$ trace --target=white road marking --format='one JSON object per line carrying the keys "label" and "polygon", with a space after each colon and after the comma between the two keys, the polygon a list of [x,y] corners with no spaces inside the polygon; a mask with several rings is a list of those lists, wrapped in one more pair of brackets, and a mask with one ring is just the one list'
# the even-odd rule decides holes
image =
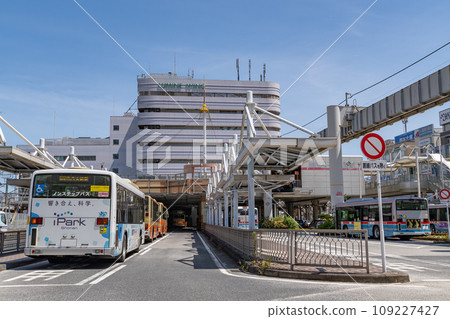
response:
{"label": "white road marking", "polygon": [[151,247],[141,252],[139,255],[143,255],[150,251],[151,250],[153,249]]}
{"label": "white road marking", "polygon": [[0,285],[0,288],[21,288],[38,287],[65,287],[74,286],[74,284],[31,284],[27,285]]}
{"label": "white road marking", "polygon": [[19,279],[25,279],[22,281],[31,281],[40,278],[44,279],[44,281],[47,281],[52,280],[61,276],[68,273],[72,272],[74,270],[37,270],[23,275],[5,280],[4,282],[8,282],[13,281]]}
{"label": "white road marking", "polygon": [[126,267],[126,265],[122,265],[110,271],[105,274],[99,278],[89,284],[93,285],[96,284],[102,281],[125,267]]}
{"label": "white road marking", "polygon": [[88,282],[104,274],[109,270],[111,270],[119,266],[119,264],[115,264],[109,269],[103,270],[81,281],[74,285],[83,285]]}
{"label": "white road marking", "polygon": [[[432,271],[437,272],[438,270],[433,269],[425,267],[418,266],[404,263],[389,263],[388,261],[387,266],[387,268],[395,270],[404,271],[410,270],[420,272],[428,271]],[[381,262],[376,262],[372,264],[381,267]]]}
{"label": "white road marking", "polygon": [[[450,264],[441,263],[438,263],[430,261],[420,260],[403,256],[393,255],[386,255],[387,258],[391,258],[404,260],[412,262],[416,262],[421,263],[430,264],[434,266],[441,267],[449,267],[450,269]],[[374,255],[381,256],[381,254],[377,253],[370,252],[370,255]]]}

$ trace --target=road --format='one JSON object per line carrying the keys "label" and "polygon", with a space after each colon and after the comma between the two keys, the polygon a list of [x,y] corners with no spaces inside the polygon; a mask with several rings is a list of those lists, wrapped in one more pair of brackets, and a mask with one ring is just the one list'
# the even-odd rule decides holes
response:
{"label": "road", "polygon": [[[110,261],[94,261],[87,259],[78,259],[68,264],[52,265],[45,261],[23,267],[0,272],[0,300],[37,301],[113,301],[117,300],[132,301],[272,301],[326,301],[352,300],[365,301],[408,300],[450,300],[450,247],[417,241],[410,242],[391,240],[386,241],[388,267],[410,273],[411,282],[404,284],[373,284],[339,283],[282,279],[265,277],[240,272],[235,263],[222,252],[212,247],[206,237],[195,231],[187,232],[172,232],[157,241],[143,245],[138,253],[130,254],[124,263],[114,263]],[[380,262],[379,242],[370,240],[371,262]]]}

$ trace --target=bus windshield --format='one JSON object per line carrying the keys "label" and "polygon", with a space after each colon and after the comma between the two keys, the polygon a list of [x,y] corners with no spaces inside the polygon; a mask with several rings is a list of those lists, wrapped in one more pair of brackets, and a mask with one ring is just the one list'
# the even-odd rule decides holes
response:
{"label": "bus windshield", "polygon": [[104,175],[82,174],[66,173],[64,174],[40,174],[35,176],[33,194],[33,198],[110,198],[111,190],[111,177],[108,175]]}
{"label": "bus windshield", "polygon": [[6,224],[7,222],[6,223],[6,218],[5,214],[0,214],[0,223]]}
{"label": "bus windshield", "polygon": [[427,201],[424,199],[399,199],[401,200],[396,200],[396,209],[399,210],[427,210]]}

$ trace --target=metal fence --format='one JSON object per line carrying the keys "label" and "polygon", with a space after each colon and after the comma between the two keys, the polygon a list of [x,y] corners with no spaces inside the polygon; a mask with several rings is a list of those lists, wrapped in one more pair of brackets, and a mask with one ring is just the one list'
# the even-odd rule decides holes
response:
{"label": "metal fence", "polygon": [[18,231],[19,230],[25,230],[27,225],[28,219],[28,214],[22,213],[14,214],[16,213],[6,213],[6,215],[8,223],[8,230],[14,230]]}
{"label": "metal fence", "polygon": [[19,251],[24,249],[25,245],[26,237],[26,231],[8,231],[4,232],[0,231],[0,255],[7,252]]}
{"label": "metal fence", "polygon": [[251,258],[270,259],[274,262],[289,264],[292,270],[295,265],[352,268],[365,268],[367,273],[369,273],[368,239],[366,230],[319,230],[315,229],[297,230],[275,229],[259,229],[253,231],[229,228],[218,226],[207,225],[205,230],[215,237],[229,245],[239,252],[243,255]]}

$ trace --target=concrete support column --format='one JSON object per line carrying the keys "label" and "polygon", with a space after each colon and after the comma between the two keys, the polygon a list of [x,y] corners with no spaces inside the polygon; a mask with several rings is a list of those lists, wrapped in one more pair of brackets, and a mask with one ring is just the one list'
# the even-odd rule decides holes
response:
{"label": "concrete support column", "polygon": [[213,225],[214,224],[213,213],[213,206],[210,206],[209,209],[209,221],[210,225]]}
{"label": "concrete support column", "polygon": [[219,213],[218,208],[218,203],[216,200],[214,203],[214,225],[216,225],[217,227],[218,223],[218,211]]}
{"label": "concrete support column", "polygon": [[208,214],[209,222],[208,222],[211,226],[213,223],[213,218],[212,213],[213,215],[212,206],[208,206]]}
{"label": "concrete support column", "polygon": [[232,208],[233,224],[233,228],[238,228],[238,191],[235,189],[234,188],[232,192],[233,202]]}
{"label": "concrete support column", "polygon": [[294,215],[294,207],[293,203],[286,203],[287,212],[289,216],[293,217]]}
{"label": "concrete support column", "polygon": [[314,200],[312,201],[313,215],[313,220],[315,220],[319,219],[319,216],[321,212],[320,209],[320,205],[318,200]]}
{"label": "concrete support column", "polygon": [[[255,159],[252,153],[251,155],[250,153],[247,170],[248,182],[248,210],[249,230],[255,230],[255,196],[254,173],[254,167]],[[255,134],[253,123],[251,115],[254,109],[255,104],[253,101],[253,95],[252,91],[247,91],[246,106],[248,111],[247,122],[247,139],[254,138]]]}
{"label": "concrete support column", "polygon": [[337,137],[337,143],[335,148],[329,150],[330,183],[331,204],[331,208],[334,213],[336,204],[344,202],[344,187],[343,182],[342,159],[341,134],[341,116],[340,107],[336,105],[332,105],[327,107],[328,135],[328,137]]}
{"label": "concrete support column", "polygon": [[265,192],[264,193],[264,218],[267,219],[272,219],[273,217],[273,213],[272,194],[272,190],[270,190]]}
{"label": "concrete support column", "polygon": [[254,230],[255,228],[255,195],[254,178],[253,180],[254,172],[254,158],[251,154],[250,157],[248,164],[248,173],[247,171],[248,179],[248,212],[249,230]]}
{"label": "concrete support column", "polygon": [[219,226],[223,226],[223,216],[222,203],[222,199],[220,199],[218,203],[218,208]]}
{"label": "concrete support column", "polygon": [[229,200],[228,191],[224,190],[224,225],[225,227],[229,227]]}

